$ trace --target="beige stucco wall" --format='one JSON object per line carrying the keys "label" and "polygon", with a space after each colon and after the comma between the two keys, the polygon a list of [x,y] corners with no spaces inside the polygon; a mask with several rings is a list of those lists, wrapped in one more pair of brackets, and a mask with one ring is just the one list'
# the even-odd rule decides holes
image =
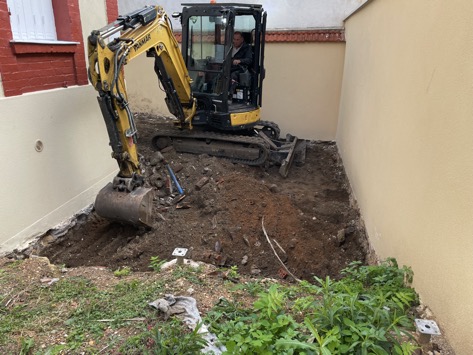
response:
{"label": "beige stucco wall", "polygon": [[[339,101],[343,71],[344,51],[345,47],[344,43],[271,43],[266,46],[265,60],[266,76],[263,86],[263,102],[262,119],[277,122],[283,134],[290,133],[301,138],[327,140],[334,140],[336,135]],[[125,67],[127,86],[132,110],[136,112],[147,112],[170,115],[164,100],[165,94],[158,88],[158,81],[153,69],[153,59],[143,56],[135,59]]]}
{"label": "beige stucco wall", "polygon": [[[98,190],[114,177],[117,169],[116,163],[110,156],[111,152],[105,127],[96,99],[95,90],[90,85],[37,92],[14,97],[0,98],[1,121],[4,134],[0,142],[0,158],[3,163],[0,207],[0,254],[22,246],[33,237],[44,232],[72,216],[80,210],[93,202]],[[102,27],[105,22],[105,7],[103,2],[81,0],[80,4],[82,23],[84,34],[88,34],[92,29]],[[43,152],[37,152],[34,147],[37,140],[41,140],[44,146]]]}
{"label": "beige stucco wall", "polygon": [[329,140],[334,140],[336,135],[339,103],[343,70],[343,64],[345,47],[345,43],[270,43],[265,49],[265,58],[266,76],[263,86],[263,119],[276,122],[280,127],[283,134],[290,133],[304,139]]}
{"label": "beige stucco wall", "polygon": [[469,0],[456,1],[455,5],[442,0],[375,0],[346,21],[346,54],[337,140],[346,170],[363,215],[372,245],[381,258],[396,257],[400,263],[413,266],[415,286],[423,301],[430,306],[451,343],[459,354],[473,354],[473,271],[473,61],[473,2]]}
{"label": "beige stucco wall", "polygon": [[96,1],[98,0],[79,0],[79,6],[81,14],[82,34],[83,32],[85,54],[87,58],[87,38],[93,30],[99,29],[103,27],[108,23],[107,19],[106,8],[106,0]]}
{"label": "beige stucco wall", "polygon": [[[98,111],[94,90],[89,86],[66,88],[0,99],[2,127],[6,133],[0,143],[0,157],[4,164],[0,189],[1,200],[0,218],[2,225],[0,232],[0,254],[12,250],[32,237],[46,231],[74,214],[94,201],[94,197],[100,188],[113,178],[117,166],[111,158],[105,126]],[[41,141],[44,147],[40,153],[34,149],[37,139]]]}
{"label": "beige stucco wall", "polygon": [[154,114],[170,115],[164,100],[165,96],[164,92],[160,88],[158,79],[154,71],[154,58],[147,57],[144,55],[134,59],[125,66],[125,77],[130,106],[132,112],[146,112]]}

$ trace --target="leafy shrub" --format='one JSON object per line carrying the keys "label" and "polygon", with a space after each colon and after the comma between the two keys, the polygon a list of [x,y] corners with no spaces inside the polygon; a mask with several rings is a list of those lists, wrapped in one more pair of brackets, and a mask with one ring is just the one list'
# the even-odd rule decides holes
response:
{"label": "leafy shrub", "polygon": [[315,278],[315,284],[304,282],[292,287],[271,286],[267,292],[260,293],[258,299],[253,306],[256,311],[240,308],[236,303],[225,300],[218,303],[206,317],[212,329],[227,348],[229,354],[345,354],[412,354],[417,347],[409,342],[413,328],[413,321],[408,312],[410,308],[418,302],[417,294],[410,286],[413,274],[410,268],[404,267],[400,269],[394,259],[389,259],[377,266],[363,266],[359,263],[352,263],[343,272],[344,278],[337,280]]}

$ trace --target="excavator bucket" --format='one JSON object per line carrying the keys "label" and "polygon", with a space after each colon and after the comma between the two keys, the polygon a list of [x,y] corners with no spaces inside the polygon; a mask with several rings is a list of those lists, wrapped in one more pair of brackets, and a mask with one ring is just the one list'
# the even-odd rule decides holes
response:
{"label": "excavator bucket", "polygon": [[151,188],[137,188],[131,192],[124,192],[118,191],[112,187],[112,183],[108,183],[98,194],[95,201],[95,209],[97,214],[104,218],[137,226],[152,227],[153,223],[152,214],[153,193]]}

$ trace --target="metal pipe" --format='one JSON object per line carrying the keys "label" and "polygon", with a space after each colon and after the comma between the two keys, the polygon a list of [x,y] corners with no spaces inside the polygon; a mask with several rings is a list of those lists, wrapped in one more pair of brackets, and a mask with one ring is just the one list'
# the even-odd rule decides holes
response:
{"label": "metal pipe", "polygon": [[117,26],[114,24],[113,24],[109,27],[111,28],[107,28],[99,30],[100,32],[100,36],[103,38],[107,38],[120,31],[125,27],[122,25]]}
{"label": "metal pipe", "polygon": [[166,164],[166,167],[175,185],[178,190],[179,194],[183,195],[182,194],[184,193],[183,190],[180,185],[176,177],[169,164]]}

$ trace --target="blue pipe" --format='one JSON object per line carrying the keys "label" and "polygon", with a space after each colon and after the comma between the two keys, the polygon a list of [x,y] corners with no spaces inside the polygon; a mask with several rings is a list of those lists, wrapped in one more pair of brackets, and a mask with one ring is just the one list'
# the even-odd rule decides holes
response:
{"label": "blue pipe", "polygon": [[179,183],[176,177],[169,164],[166,164],[166,167],[175,185],[178,190],[179,194],[183,195],[184,193],[184,192]]}

